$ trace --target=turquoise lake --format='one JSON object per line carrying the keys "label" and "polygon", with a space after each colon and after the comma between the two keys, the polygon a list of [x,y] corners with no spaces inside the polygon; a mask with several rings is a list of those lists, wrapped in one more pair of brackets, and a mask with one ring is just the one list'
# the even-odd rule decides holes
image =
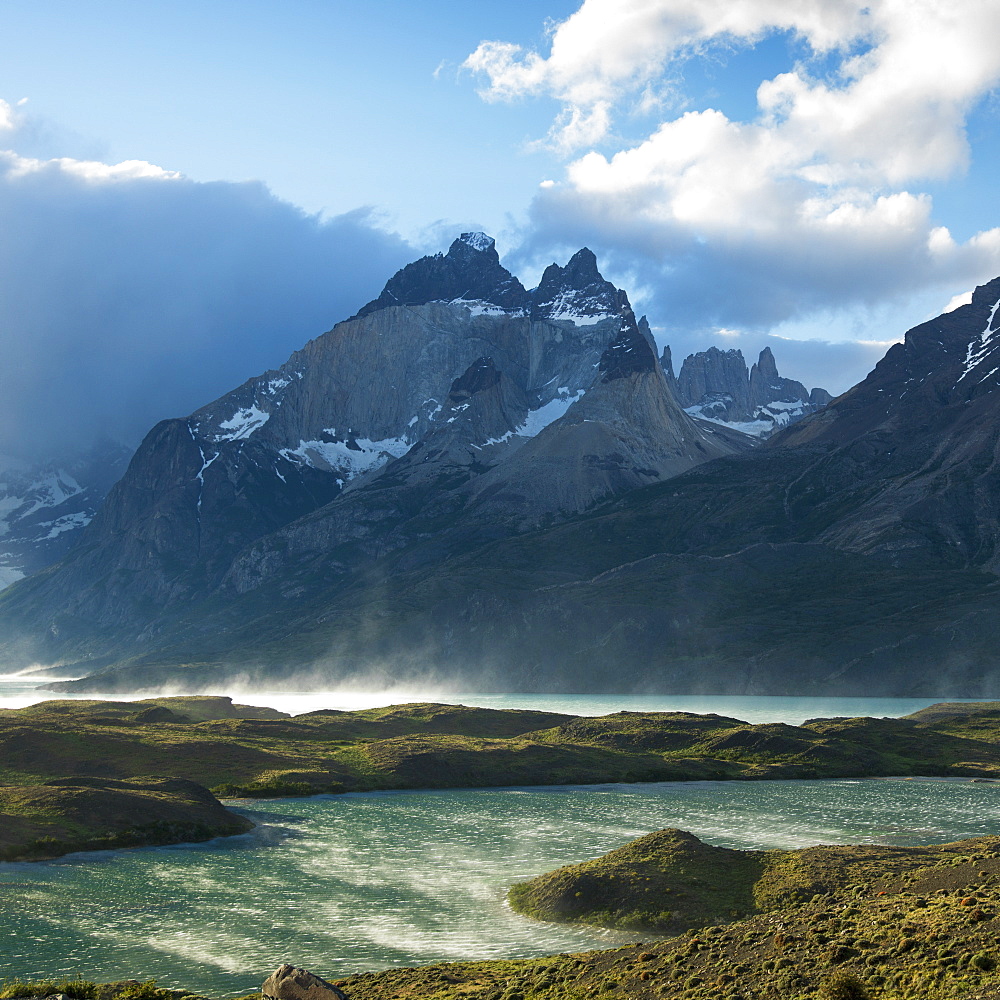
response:
{"label": "turquoise lake", "polygon": [[253,833],[203,845],[77,855],[47,863],[0,864],[0,977],[84,976],[91,979],[156,978],[158,983],[222,996],[254,990],[275,966],[287,960],[333,978],[357,971],[458,959],[531,956],[612,946],[635,937],[540,923],[513,914],[504,903],[511,882],[600,854],[648,831],[673,826],[690,830],[711,843],[745,848],[784,847],[837,842],[931,843],[1000,831],[1000,797],[995,784],[924,780],[716,782],[371,793],[258,803],[244,811],[261,825]]}

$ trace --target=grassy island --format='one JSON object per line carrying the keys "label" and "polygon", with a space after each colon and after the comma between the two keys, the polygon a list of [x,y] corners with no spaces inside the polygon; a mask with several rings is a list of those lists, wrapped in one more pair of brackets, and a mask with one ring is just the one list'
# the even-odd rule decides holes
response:
{"label": "grassy island", "polygon": [[246,832],[254,824],[224,808],[205,787],[183,779],[170,778],[129,781],[85,777],[54,779],[42,785],[0,786],[0,861],[25,861],[50,859],[70,852],[200,841]]}
{"label": "grassy island", "polygon": [[1000,778],[1000,702],[935,706],[901,719],[815,719],[798,726],[774,723],[755,725],[718,715],[622,712],[595,718],[522,710],[498,710],[434,704],[411,704],[352,712],[325,710],[292,717],[273,710],[234,705],[228,698],[158,698],[140,702],[52,701],[18,710],[0,710],[0,784],[39,784],[57,777],[84,776],[131,780],[162,774],[198,782],[227,797],[269,797],[360,790],[712,779],[822,778],[909,775]]}

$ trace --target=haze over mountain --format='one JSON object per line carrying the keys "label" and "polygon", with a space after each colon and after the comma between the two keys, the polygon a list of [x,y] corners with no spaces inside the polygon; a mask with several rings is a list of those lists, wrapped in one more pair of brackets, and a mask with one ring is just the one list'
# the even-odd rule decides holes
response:
{"label": "haze over mountain", "polygon": [[77,546],[57,565],[9,588],[0,599],[7,658],[105,670],[79,685],[99,688],[311,673],[325,681],[382,675],[397,680],[437,678],[507,690],[645,688],[671,691],[980,694],[995,686],[989,624],[995,603],[996,497],[992,452],[1000,425],[994,356],[1000,279],[978,289],[971,303],[910,331],[861,385],[763,442],[685,412],[675,392],[718,391],[708,371],[726,372],[734,417],[787,399],[819,406],[823,397],[779,376],[771,358],[763,355],[743,386],[742,358],[717,352],[689,360],[675,391],[643,319],[636,320],[626,294],[603,279],[589,249],[549,269],[531,292],[501,266],[490,237],[467,232],[444,253],[417,260],[392,277],[379,297],[287,360],[185,418],[154,427]]}

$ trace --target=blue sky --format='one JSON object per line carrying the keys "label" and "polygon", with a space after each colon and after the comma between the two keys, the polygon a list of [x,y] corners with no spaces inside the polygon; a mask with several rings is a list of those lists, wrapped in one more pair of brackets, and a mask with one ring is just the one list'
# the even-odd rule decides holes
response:
{"label": "blue sky", "polygon": [[105,432],[135,440],[156,418],[185,413],[269,366],[373,297],[392,270],[421,253],[443,249],[460,229],[482,228],[496,236],[504,261],[530,285],[545,264],[588,244],[679,360],[711,343],[741,348],[749,359],[771,344],[783,373],[840,392],[862,377],[893,339],[1000,270],[1000,199],[994,177],[1000,146],[1000,8],[980,0],[853,3],[835,0],[603,0],[490,4],[439,0],[252,2],[6,0],[0,11],[0,223],[0,365],[6,385],[0,401],[0,453],[41,453],[73,438]]}

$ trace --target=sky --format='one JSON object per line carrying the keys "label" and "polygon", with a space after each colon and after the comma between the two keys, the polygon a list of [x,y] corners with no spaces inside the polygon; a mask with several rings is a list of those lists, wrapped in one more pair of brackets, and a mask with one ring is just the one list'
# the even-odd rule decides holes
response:
{"label": "sky", "polygon": [[769,344],[783,374],[839,393],[858,381],[906,329],[960,302],[974,286],[1000,274],[1000,192],[994,178],[1000,147],[1000,6],[990,0],[581,0],[490,3],[431,0],[170,1],[4,0],[0,19],[0,455],[44,458],[106,434],[134,445],[157,419],[185,414],[270,367],[377,295],[390,273],[419,255],[444,250],[459,231],[481,229],[496,237],[503,262],[531,286],[545,265],[587,245],[679,363],[687,353],[711,346],[741,349],[750,363]]}

